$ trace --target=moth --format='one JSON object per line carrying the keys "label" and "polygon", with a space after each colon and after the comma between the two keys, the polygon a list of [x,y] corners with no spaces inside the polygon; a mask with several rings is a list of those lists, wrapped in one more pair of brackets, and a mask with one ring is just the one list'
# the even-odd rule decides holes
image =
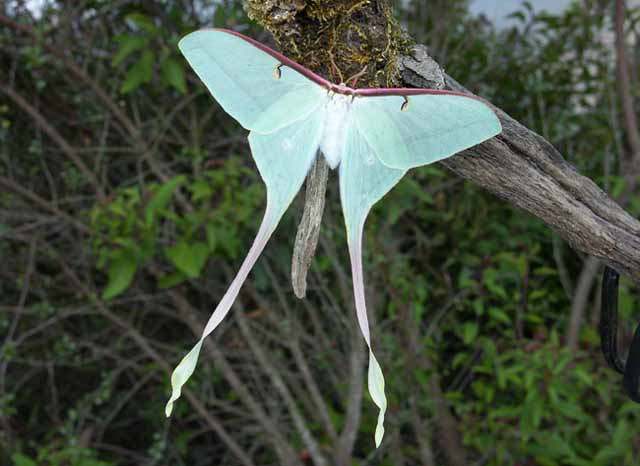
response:
{"label": "moth", "polygon": [[384,418],[387,405],[382,370],[372,350],[365,301],[362,259],[362,234],[368,212],[410,169],[446,158],[495,136],[502,130],[499,120],[489,106],[480,99],[449,91],[402,88],[352,88],[343,83],[335,84],[262,44],[233,31],[218,29],[207,29],[190,33],[179,42],[179,49],[221,107],[250,132],[248,138],[252,156],[267,189],[266,209],[256,237],[236,276],[209,319],[200,339],[175,369],[171,377],[172,393],[164,411],[170,417],[174,403],[180,396],[182,387],[194,372],[203,341],[224,319],[247,277],[284,213],[300,189],[316,157],[323,156],[331,168],[338,170],[340,194],[347,234],[358,323],[369,350],[368,390],[379,411],[374,440],[378,448],[384,435]]}

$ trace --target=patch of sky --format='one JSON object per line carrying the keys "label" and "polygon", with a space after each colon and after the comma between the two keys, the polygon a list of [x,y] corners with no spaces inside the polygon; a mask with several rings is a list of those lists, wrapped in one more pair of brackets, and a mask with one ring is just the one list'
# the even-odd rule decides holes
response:
{"label": "patch of sky", "polygon": [[[515,24],[514,20],[507,17],[512,13],[516,11],[522,10],[525,0],[471,0],[469,8],[471,13],[476,15],[483,14],[499,28],[508,27]],[[556,14],[561,12],[567,8],[572,0],[529,0],[530,5],[532,6],[535,12],[539,12],[544,11]]]}

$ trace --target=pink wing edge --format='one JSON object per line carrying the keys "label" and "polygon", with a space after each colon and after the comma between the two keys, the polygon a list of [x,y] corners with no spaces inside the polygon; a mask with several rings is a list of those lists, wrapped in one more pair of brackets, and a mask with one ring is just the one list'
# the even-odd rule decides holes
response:
{"label": "pink wing edge", "polygon": [[335,84],[331,82],[300,64],[290,59],[284,55],[255,40],[240,33],[232,30],[221,28],[211,28],[212,30],[227,33],[237,37],[247,42],[270,55],[284,65],[297,71],[307,78],[325,88],[333,92],[345,95],[366,96],[372,97],[379,96],[394,96],[431,95],[451,95],[469,98],[485,102],[482,98],[469,94],[446,90],[427,89],[415,88],[366,88],[354,89],[347,86]]}

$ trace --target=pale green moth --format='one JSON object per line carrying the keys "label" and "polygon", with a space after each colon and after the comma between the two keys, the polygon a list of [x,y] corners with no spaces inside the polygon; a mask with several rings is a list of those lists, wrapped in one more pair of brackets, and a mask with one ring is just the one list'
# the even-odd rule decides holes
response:
{"label": "pale green moth", "polygon": [[245,128],[250,131],[249,140],[252,155],[267,189],[267,205],[263,220],[253,244],[238,273],[208,321],[201,338],[177,366],[171,377],[172,394],[164,410],[169,417],[183,386],[194,371],[203,341],[224,319],[249,273],[285,211],[301,187],[309,170],[319,153],[323,155],[332,169],[338,168],[341,201],[346,225],[358,322],[369,349],[368,389],[379,411],[374,443],[379,447],[384,433],[383,421],[387,405],[382,370],[372,351],[365,302],[362,262],[362,234],[367,213],[411,168],[435,162],[489,139],[501,132],[500,122],[490,107],[481,100],[453,92],[418,89],[352,89],[343,84],[333,84],[293,61],[253,40],[232,31],[212,29],[193,32],[180,41],[179,48],[195,71],[221,106]]}

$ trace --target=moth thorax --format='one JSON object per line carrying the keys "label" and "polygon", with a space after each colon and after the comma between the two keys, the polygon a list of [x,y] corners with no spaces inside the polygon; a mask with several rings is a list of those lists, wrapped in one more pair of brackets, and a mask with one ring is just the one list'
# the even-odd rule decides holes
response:
{"label": "moth thorax", "polygon": [[346,129],[348,125],[348,120],[352,97],[340,94],[331,94],[326,104],[324,128],[320,148],[327,162],[332,169],[336,168],[339,164],[343,153],[346,141]]}

